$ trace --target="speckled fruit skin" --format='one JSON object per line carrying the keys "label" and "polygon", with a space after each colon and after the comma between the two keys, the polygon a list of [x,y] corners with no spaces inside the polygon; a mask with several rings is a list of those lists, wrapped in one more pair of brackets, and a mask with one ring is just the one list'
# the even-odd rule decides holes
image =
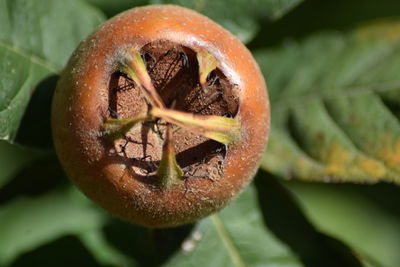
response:
{"label": "speckled fruit skin", "polygon": [[[265,82],[255,61],[245,46],[233,35],[206,17],[188,9],[171,5],[163,5],[131,9],[118,15],[104,23],[79,45],[62,74],[55,92],[52,108],[52,128],[56,152],[67,174],[86,195],[111,213],[129,222],[149,227],[171,227],[193,222],[223,208],[249,183],[257,170],[267,139],[269,128],[269,107]],[[224,176],[216,182],[207,179],[189,178],[183,183],[164,190],[153,188],[139,181],[132,172],[127,172],[125,166],[128,160],[109,153],[109,143],[100,134],[108,104],[108,95],[110,76],[115,69],[116,56],[121,49],[132,46],[141,47],[150,42],[161,39],[168,40],[192,48],[204,48],[215,56],[220,63],[219,67],[231,82],[238,85],[240,105],[238,114],[241,124],[241,138],[228,148],[224,164]]]}

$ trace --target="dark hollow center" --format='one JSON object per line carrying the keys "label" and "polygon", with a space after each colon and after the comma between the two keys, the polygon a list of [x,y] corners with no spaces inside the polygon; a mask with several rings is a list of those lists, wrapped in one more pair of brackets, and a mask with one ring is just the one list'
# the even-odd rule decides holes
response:
{"label": "dark hollow center", "polygon": [[[195,51],[187,47],[167,41],[161,40],[146,45],[140,50],[153,84],[167,107],[178,110],[203,115],[213,115],[233,117],[238,113],[239,101],[234,93],[236,85],[232,84],[219,68],[210,73],[207,79],[207,84],[204,89],[199,82],[199,68]],[[223,163],[227,148],[222,144],[202,136],[197,135],[179,127],[173,126],[173,139],[178,164],[183,168],[186,176],[217,179],[223,174]],[[154,174],[158,167],[161,157],[162,146],[165,134],[165,122],[159,120],[142,123],[130,131],[124,139],[115,142],[115,152],[120,156],[129,158],[133,169],[138,174],[146,176]],[[119,72],[114,72],[110,80],[108,118],[116,118],[121,119],[134,117],[148,110],[149,106],[142,92],[126,74]]]}

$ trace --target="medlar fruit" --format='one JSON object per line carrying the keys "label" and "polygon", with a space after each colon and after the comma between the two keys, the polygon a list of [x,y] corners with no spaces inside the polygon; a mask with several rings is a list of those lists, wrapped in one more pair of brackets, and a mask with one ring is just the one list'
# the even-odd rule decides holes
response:
{"label": "medlar fruit", "polygon": [[114,215],[130,222],[150,227],[170,227],[190,223],[219,210],[226,205],[250,182],[258,167],[269,129],[269,109],[265,83],[258,67],[250,53],[237,38],[209,19],[193,11],[178,6],[162,5],[137,8],[122,13],[99,26],[97,30],[81,43],[70,59],[59,80],[53,101],[52,112],[52,127],[56,151],[67,174],[85,194]]}

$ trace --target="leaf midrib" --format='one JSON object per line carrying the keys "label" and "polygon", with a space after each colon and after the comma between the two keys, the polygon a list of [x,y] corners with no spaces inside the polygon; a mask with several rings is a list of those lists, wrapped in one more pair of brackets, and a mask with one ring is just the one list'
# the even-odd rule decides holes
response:
{"label": "leaf midrib", "polygon": [[246,265],[239,252],[235,246],[221,219],[220,219],[219,215],[216,214],[211,216],[211,220],[223,242],[235,266],[241,267],[245,267]]}
{"label": "leaf midrib", "polygon": [[50,72],[54,73],[58,73],[60,71],[59,68],[42,58],[32,54],[30,54],[24,51],[18,47],[17,46],[8,44],[0,40],[0,47],[2,47],[20,56],[25,58],[34,63],[46,69]]}

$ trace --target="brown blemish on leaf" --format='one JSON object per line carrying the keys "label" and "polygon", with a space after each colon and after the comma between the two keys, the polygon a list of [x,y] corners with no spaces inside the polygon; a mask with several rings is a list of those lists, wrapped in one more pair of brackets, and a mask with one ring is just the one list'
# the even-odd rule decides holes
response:
{"label": "brown blemish on leaf", "polygon": [[323,132],[321,132],[317,134],[316,137],[316,142],[319,144],[323,144],[325,141],[325,136]]}
{"label": "brown blemish on leaf", "polygon": [[395,42],[400,40],[400,19],[381,19],[376,21],[370,22],[366,24],[355,32],[356,39],[363,41],[379,40],[380,41],[385,40],[391,42]]}
{"label": "brown blemish on leaf", "polygon": [[388,167],[398,172],[400,172],[400,140],[396,140],[391,136],[386,135],[383,142],[382,143],[382,148],[378,151],[378,156],[383,159]]}
{"label": "brown blemish on leaf", "polygon": [[363,156],[358,156],[355,161],[356,166],[362,170],[362,171],[368,175],[377,179],[379,179],[384,178],[386,174],[386,170],[382,163],[376,161]]}
{"label": "brown blemish on leaf", "polygon": [[329,147],[327,152],[327,156],[326,163],[327,163],[326,170],[326,174],[331,175],[342,177],[344,177],[349,174],[348,173],[346,166],[350,162],[352,161],[353,157],[352,153],[347,150],[341,146],[342,145],[336,143],[332,143]]}

